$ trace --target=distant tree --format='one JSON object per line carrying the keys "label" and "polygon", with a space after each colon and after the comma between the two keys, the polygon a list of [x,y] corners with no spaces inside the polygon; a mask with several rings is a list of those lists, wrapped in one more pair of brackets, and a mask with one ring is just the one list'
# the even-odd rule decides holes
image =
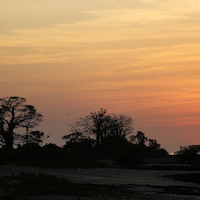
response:
{"label": "distant tree", "polygon": [[[22,135],[21,134],[13,133],[14,142],[13,140],[13,142],[16,147],[20,147],[21,146],[23,142]],[[0,148],[5,147],[7,147],[4,145],[6,145],[5,141],[2,135],[0,135]]]}
{"label": "distant tree", "polygon": [[71,131],[75,133],[80,133],[84,134],[95,135],[97,144],[100,144],[104,133],[105,135],[107,131],[108,120],[109,122],[109,117],[107,114],[107,110],[102,108],[100,109],[102,110],[98,111],[92,112],[88,115],[84,117],[79,118],[79,121],[75,122],[76,123],[71,124]]}
{"label": "distant tree", "polygon": [[62,139],[64,139],[67,143],[70,142],[80,142],[86,139],[88,137],[84,136],[81,132],[77,132],[67,135],[63,136]]}
{"label": "distant tree", "polygon": [[46,137],[43,132],[39,131],[32,131],[25,134],[26,135],[21,136],[21,140],[23,141],[23,144],[33,143],[37,143],[39,145],[43,143],[43,141],[49,137],[48,134]]}
{"label": "distant tree", "polygon": [[157,140],[153,139],[148,139],[143,132],[139,131],[138,130],[137,135],[132,135],[130,138],[130,142],[137,147],[134,148],[140,149],[138,150],[144,153],[142,154],[147,156],[146,157],[156,158],[163,157],[167,156],[168,154],[168,153],[165,149],[161,148],[160,149],[161,145],[157,143]]}
{"label": "distant tree", "polygon": [[38,113],[34,107],[35,106],[29,105],[24,105],[24,109],[26,112],[25,111],[26,120],[22,123],[22,127],[26,128],[26,136],[24,137],[25,141],[23,142],[28,143],[30,143],[29,139],[32,140],[35,138],[35,141],[39,141],[39,137],[42,138],[44,138],[44,134],[43,132],[35,131],[30,133],[32,134],[29,134],[29,129],[31,129],[39,125],[40,121],[41,123],[42,121],[43,116],[39,113]]}
{"label": "distant tree", "polygon": [[8,97],[0,99],[0,134],[3,138],[8,149],[13,149],[14,131],[17,128],[26,127],[27,129],[32,128],[37,125],[41,122],[42,116],[40,113],[37,113],[34,107],[30,105],[26,104],[26,99],[24,98],[13,96],[15,97]]}
{"label": "distant tree", "polygon": [[149,144],[147,148],[147,151],[148,157],[155,158],[164,157],[169,155],[167,151],[165,149],[161,148],[160,149],[161,145],[157,143],[157,140],[153,139],[148,139]]}
{"label": "distant tree", "polygon": [[188,146],[180,146],[180,150],[176,152],[175,151],[175,155],[176,157],[178,162],[181,163],[191,164],[195,162],[200,161],[200,145],[190,145]]}
{"label": "distant tree", "polygon": [[125,136],[123,137],[127,136],[133,132],[133,119],[129,116],[124,115],[120,114],[121,115],[112,114],[111,116],[110,114],[109,127],[110,131],[110,135],[115,136]]}
{"label": "distant tree", "polygon": [[130,137],[130,141],[134,144],[141,146],[147,146],[145,144],[148,139],[145,135],[146,134],[140,131],[139,132],[138,130],[137,135],[133,135]]}
{"label": "distant tree", "polygon": [[79,132],[77,132],[67,135],[63,136],[62,139],[64,139],[66,142],[65,146],[64,144],[64,149],[66,149],[70,152],[76,153],[79,157],[85,150],[91,150],[94,146],[94,140],[89,137],[84,136],[83,134]]}
{"label": "distant tree", "polygon": [[93,136],[92,135],[96,137],[96,144],[98,145],[102,143],[102,139],[109,136],[113,136],[120,135],[125,137],[126,136],[131,133],[132,133],[133,127],[133,121],[131,117],[129,116],[123,115],[107,114],[107,110],[102,108],[100,109],[102,110],[98,111],[92,112],[88,115],[84,117],[79,118],[79,121],[75,122],[76,123],[71,124],[71,131],[75,133],[81,133],[85,135],[89,134],[89,135]]}
{"label": "distant tree", "polygon": [[118,166],[132,168],[138,167],[138,165],[143,164],[145,163],[146,153],[144,150],[144,148],[138,145],[134,145],[130,143],[126,144],[124,144],[120,146],[120,147],[117,151],[114,161],[114,164]]}
{"label": "distant tree", "polygon": [[55,144],[51,143],[47,144],[42,147],[42,151],[39,153],[41,153],[40,157],[44,159],[54,159],[52,158],[58,159],[58,158],[63,156],[63,149]]}
{"label": "distant tree", "polygon": [[149,149],[155,150],[159,150],[161,145],[156,142],[158,141],[154,139],[150,139],[148,140],[149,142]]}

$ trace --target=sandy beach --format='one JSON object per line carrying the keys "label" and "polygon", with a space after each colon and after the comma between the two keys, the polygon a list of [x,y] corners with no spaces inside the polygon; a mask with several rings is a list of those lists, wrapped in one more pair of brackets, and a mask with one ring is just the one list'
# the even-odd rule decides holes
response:
{"label": "sandy beach", "polygon": [[[90,169],[43,169],[35,167],[29,166],[5,165],[0,165],[0,176],[5,176],[13,174],[17,174],[21,172],[28,173],[41,173],[55,176],[61,178],[65,178],[71,182],[96,184],[111,185],[122,186],[129,190],[134,190],[152,199],[167,200],[178,200],[182,199],[189,200],[195,200],[200,199],[200,195],[193,195],[173,194],[167,193],[163,188],[170,187],[185,187],[192,188],[199,191],[200,189],[200,185],[194,183],[178,181],[164,177],[165,175],[182,174],[199,173],[192,171],[175,171],[153,170],[144,170],[128,169],[112,168]],[[79,199],[84,200],[91,199],[89,200],[94,200],[94,198],[71,197],[60,195],[41,195],[43,196],[26,197],[22,199],[43,199],[70,200],[75,200]],[[132,199],[141,199],[141,197],[133,197]]]}

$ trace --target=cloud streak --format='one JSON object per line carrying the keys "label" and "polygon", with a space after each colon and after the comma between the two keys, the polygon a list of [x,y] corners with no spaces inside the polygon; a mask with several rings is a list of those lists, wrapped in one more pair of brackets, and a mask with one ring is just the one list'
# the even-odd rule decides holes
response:
{"label": "cloud streak", "polygon": [[18,2],[11,0],[0,2],[0,67],[1,71],[0,78],[1,82],[0,86],[1,96],[22,96],[32,99],[34,105],[39,107],[43,113],[48,115],[47,119],[53,121],[53,115],[49,110],[54,108],[55,116],[64,116],[63,107],[71,112],[76,113],[73,117],[102,107],[107,108],[112,112],[129,113],[138,120],[138,124],[144,127],[178,126],[186,124],[198,124],[200,107],[199,108],[200,98],[199,92],[200,84],[199,78],[200,70],[200,39],[199,35],[200,29],[200,2],[196,0],[191,2],[184,0],[171,1],[123,0],[103,0],[98,2],[93,0],[78,1],[64,0],[36,1],[24,0]]}

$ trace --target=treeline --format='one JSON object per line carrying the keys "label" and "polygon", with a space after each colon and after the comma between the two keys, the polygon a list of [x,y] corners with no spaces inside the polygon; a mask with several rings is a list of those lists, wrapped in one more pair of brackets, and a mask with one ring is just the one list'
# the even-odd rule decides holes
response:
{"label": "treeline", "polygon": [[[112,159],[116,165],[125,166],[132,166],[144,163],[145,157],[159,157],[168,154],[165,150],[160,148],[160,146],[155,140],[147,138],[144,133],[139,131],[137,135],[133,135],[133,120],[130,116],[124,115],[109,114],[106,109],[102,109],[99,111],[92,112],[88,115],[80,118],[78,121],[71,124],[70,134],[63,136],[62,139],[65,140],[65,144],[62,148],[58,147],[54,144],[49,144],[42,147],[40,146],[48,136],[45,136],[43,132],[37,131],[32,131],[32,129],[38,126],[42,121],[43,117],[41,113],[37,112],[34,106],[27,104],[26,99],[19,97],[8,97],[0,99],[0,131],[3,155],[5,160],[5,152],[9,150],[16,153],[12,159],[24,160],[47,159],[63,157],[80,158],[105,159]],[[18,128],[24,128],[25,132],[24,134],[18,134],[14,131]],[[13,143],[18,148],[13,149]]]}
{"label": "treeline", "polygon": [[[113,114],[107,113],[107,110],[102,108],[98,111],[92,112],[76,121],[70,125],[70,133],[61,137],[65,142],[64,147],[59,147],[54,144],[50,144],[42,145],[49,136],[40,131],[33,131],[33,128],[37,127],[43,120],[42,114],[37,111],[34,106],[27,104],[26,99],[19,97],[8,97],[0,99],[0,143],[2,147],[0,150],[0,161],[6,160],[9,161],[34,161],[43,160],[45,161],[59,159],[67,162],[72,159],[103,160],[110,160],[115,166],[130,167],[136,167],[143,164],[146,164],[147,158],[159,158],[168,156],[168,152],[159,145],[156,140],[147,138],[144,132],[138,131],[135,135],[133,134],[134,122],[130,116],[119,114]],[[197,162],[199,158],[198,155],[200,148],[193,148],[181,147],[180,151],[176,152],[177,161],[181,163],[186,163]],[[24,134],[17,134],[16,132],[17,128],[24,128]],[[12,148],[14,144],[17,148]],[[190,158],[195,157],[193,160]],[[192,150],[193,154],[190,154]]]}

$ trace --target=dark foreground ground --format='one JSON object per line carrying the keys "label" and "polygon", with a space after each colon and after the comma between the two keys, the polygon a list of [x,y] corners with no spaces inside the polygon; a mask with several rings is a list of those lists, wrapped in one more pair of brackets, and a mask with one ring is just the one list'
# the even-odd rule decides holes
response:
{"label": "dark foreground ground", "polygon": [[[61,200],[95,200],[100,199],[111,200],[118,199],[141,200],[195,200],[200,199],[200,172],[196,171],[176,171],[154,170],[146,170],[126,169],[112,168],[90,169],[43,169],[29,166],[7,165],[0,165],[0,176],[1,182],[0,199],[17,199],[22,199]],[[2,181],[4,176],[8,177],[4,179],[5,183]],[[7,188],[3,186],[7,183]],[[70,192],[66,194],[67,189]],[[9,196],[12,192],[14,195]],[[37,176],[33,174],[41,174]],[[14,176],[20,174],[20,176]],[[9,179],[8,176],[12,176]]]}

